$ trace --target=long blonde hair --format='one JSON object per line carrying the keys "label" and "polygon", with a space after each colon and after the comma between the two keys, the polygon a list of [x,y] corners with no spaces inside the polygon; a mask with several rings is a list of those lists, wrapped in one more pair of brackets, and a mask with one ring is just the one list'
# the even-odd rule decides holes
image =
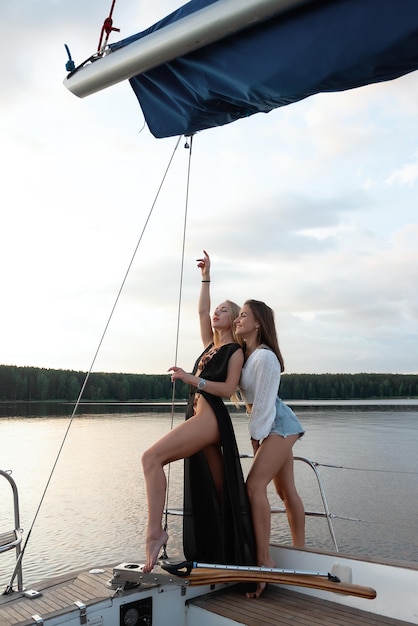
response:
{"label": "long blonde hair", "polygon": [[[238,343],[241,345],[236,336],[235,331],[235,320],[238,316],[240,311],[240,307],[235,302],[228,300],[224,301],[227,303],[230,309],[230,317],[231,329],[234,342]],[[241,400],[236,391],[229,399],[235,404],[236,408],[240,406]],[[219,340],[218,331],[215,329],[213,332],[213,342],[215,347],[219,346]]]}
{"label": "long blonde hair", "polygon": [[[235,320],[238,316],[240,311],[240,307],[234,302],[229,300],[224,301],[227,303],[230,309],[230,321],[232,334],[234,342],[239,343],[239,342],[235,333]],[[213,343],[216,348],[220,345],[219,338],[219,333],[215,328],[213,331]]]}

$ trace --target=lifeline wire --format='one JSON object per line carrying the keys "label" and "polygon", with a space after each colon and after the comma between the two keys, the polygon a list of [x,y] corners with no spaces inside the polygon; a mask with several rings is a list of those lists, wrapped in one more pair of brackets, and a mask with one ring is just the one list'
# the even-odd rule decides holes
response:
{"label": "lifeline wire", "polygon": [[10,581],[3,595],[13,592],[12,586],[27,546],[33,528],[44,500],[57,464],[64,446],[80,402],[103,342],[123,289],[127,279],[146,229],[156,204],[158,198],[164,183],[181,139],[181,135],[178,139],[163,176],[139,238],[132,255],[107,321],[89,369],[87,373],[75,404],[66,430],[51,471],[36,511],[21,552],[18,559]]}
{"label": "lifeline wire", "polygon": [[[175,365],[177,365],[178,350],[179,342],[179,334],[181,310],[182,290],[183,285],[184,263],[185,247],[188,209],[192,151],[193,135],[189,137],[189,142],[186,141],[185,148],[189,148],[189,155],[187,177],[186,187],[185,208],[183,232],[180,277],[177,322],[175,349]],[[170,483],[171,467],[171,463],[169,463],[167,471],[167,485],[166,494],[165,517],[164,528],[167,532],[168,526],[168,506]],[[174,380],[172,391],[171,420],[171,429],[173,428],[175,399],[175,382]],[[160,559],[167,559],[166,544],[164,544],[162,548],[162,554],[160,555]]]}
{"label": "lifeline wire", "polygon": [[396,474],[404,474],[417,475],[418,472],[406,470],[393,470],[389,469],[369,468],[351,467],[347,466],[330,464],[315,462],[316,466],[326,467],[338,469],[343,469],[355,471],[374,472]]}

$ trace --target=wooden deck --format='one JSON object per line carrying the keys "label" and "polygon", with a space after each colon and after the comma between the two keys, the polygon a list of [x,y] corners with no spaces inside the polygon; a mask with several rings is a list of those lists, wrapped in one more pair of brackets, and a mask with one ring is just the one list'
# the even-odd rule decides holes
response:
{"label": "wooden deck", "polygon": [[[243,586],[235,585],[199,597],[183,600],[191,607],[199,607],[212,613],[214,624],[218,623],[217,616],[223,616],[246,626],[407,626],[412,623],[386,618],[365,611],[361,611],[285,589],[279,586],[269,585],[260,599],[256,600],[245,599]],[[0,626],[34,626],[35,622],[33,615],[40,615],[43,619],[69,614],[77,615],[79,609],[75,603],[79,601],[91,609],[95,603],[115,597],[115,589],[109,588],[106,583],[112,578],[113,567],[106,567],[102,573],[93,573],[86,571],[75,573],[45,582],[35,588],[43,594],[33,599],[25,598],[18,592],[0,598]],[[129,598],[129,590],[124,597]],[[179,626],[177,620],[173,626]],[[193,623],[200,623],[198,618]],[[168,599],[170,594],[164,594]]]}
{"label": "wooden deck", "polygon": [[406,626],[412,623],[380,616],[309,596],[269,584],[262,597],[257,600],[246,599],[242,588],[233,587],[190,600],[189,605],[196,606],[247,626],[316,626]]}
{"label": "wooden deck", "polygon": [[43,594],[37,598],[22,598],[22,593],[16,592],[0,598],[0,626],[33,626],[35,622],[32,616],[36,614],[45,617],[59,616],[71,612],[79,612],[79,608],[74,603],[80,601],[88,606],[100,600],[111,597],[115,594],[114,590],[106,587],[106,583],[112,576],[112,568],[104,568],[104,572],[99,574],[92,574],[86,571],[61,577],[35,587]]}

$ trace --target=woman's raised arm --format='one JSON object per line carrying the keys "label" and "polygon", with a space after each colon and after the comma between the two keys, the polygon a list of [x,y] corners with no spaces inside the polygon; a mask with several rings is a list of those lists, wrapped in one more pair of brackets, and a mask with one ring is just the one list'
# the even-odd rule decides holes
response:
{"label": "woman's raised arm", "polygon": [[201,270],[201,287],[198,306],[198,311],[199,315],[201,336],[204,348],[213,342],[213,332],[210,314],[210,308],[211,304],[210,295],[210,258],[206,251],[203,251],[203,258],[197,259],[198,266]]}

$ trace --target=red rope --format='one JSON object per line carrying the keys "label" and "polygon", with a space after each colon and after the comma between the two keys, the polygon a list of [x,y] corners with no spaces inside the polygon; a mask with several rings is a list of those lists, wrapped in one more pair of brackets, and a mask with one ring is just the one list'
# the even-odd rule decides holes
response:
{"label": "red rope", "polygon": [[[109,15],[104,21],[101,31],[98,48],[99,53],[107,44],[109,36],[112,31],[120,32],[120,29],[113,27],[113,21],[112,16],[116,0],[113,0],[112,3]],[[106,32],[106,36],[103,42],[104,35]]]}

